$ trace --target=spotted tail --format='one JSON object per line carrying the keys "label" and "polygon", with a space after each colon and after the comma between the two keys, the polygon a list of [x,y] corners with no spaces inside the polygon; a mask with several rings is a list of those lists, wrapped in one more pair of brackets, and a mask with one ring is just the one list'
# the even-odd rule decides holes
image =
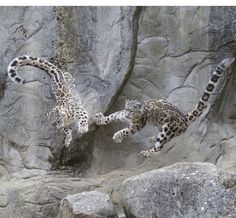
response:
{"label": "spotted tail", "polygon": [[235,58],[226,58],[218,64],[218,65],[214,71],[202,96],[199,101],[196,105],[193,110],[188,113],[187,114],[188,122],[189,124],[193,122],[198,117],[202,114],[203,110],[207,107],[209,100],[210,96],[215,92],[215,88],[216,88],[219,82],[219,80],[224,71],[234,62]]}
{"label": "spotted tail", "polygon": [[24,79],[20,77],[17,71],[19,67],[28,65],[33,66],[37,68],[41,69],[45,71],[52,77],[55,82],[59,82],[62,78],[61,78],[63,75],[61,70],[59,69],[54,65],[49,62],[37,57],[34,57],[25,55],[16,58],[13,60],[11,62],[8,67],[8,75],[11,80],[15,83],[19,84],[23,84],[25,81]]}

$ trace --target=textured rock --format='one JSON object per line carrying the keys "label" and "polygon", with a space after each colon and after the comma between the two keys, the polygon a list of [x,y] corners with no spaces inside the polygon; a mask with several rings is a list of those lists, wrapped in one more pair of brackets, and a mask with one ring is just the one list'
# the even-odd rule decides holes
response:
{"label": "textured rock", "polygon": [[[22,168],[33,169],[41,169],[46,170],[50,169],[52,165],[49,160],[52,156],[50,149],[54,147],[57,143],[56,137],[52,136],[57,132],[49,123],[44,115],[54,104],[51,98],[50,89],[48,84],[49,80],[45,73],[35,69],[25,67],[21,72],[26,79],[27,85],[20,87],[7,80],[5,84],[4,94],[1,99],[0,110],[0,129],[1,141],[0,148],[3,161],[6,168],[11,172],[21,171]],[[1,78],[5,78],[5,74],[10,60],[17,56],[25,53],[43,57],[50,57],[53,52],[52,40],[55,32],[55,20],[53,16],[53,8],[49,7],[41,8],[43,7],[2,7],[0,15],[2,20],[6,17],[8,17],[7,21],[1,24],[1,37],[5,38],[2,45],[1,50],[2,61],[1,68]]]}
{"label": "textured rock", "polygon": [[[19,173],[14,173],[14,178],[1,178],[0,181],[1,186],[0,193],[0,218],[28,218],[37,217],[39,218],[44,217],[57,218],[60,208],[60,201],[70,195],[78,195],[85,191],[96,190],[110,195],[113,201],[120,218],[124,213],[120,203],[121,195],[120,191],[122,182],[125,179],[138,173],[138,170],[114,171],[105,175],[89,178],[80,178],[72,173],[67,171],[55,171],[44,174],[43,171],[39,172],[35,170],[28,171],[30,170]],[[84,196],[81,200],[85,200]],[[66,215],[62,213],[61,215]]]}
{"label": "textured rock", "polygon": [[130,178],[124,181],[122,186],[123,196],[122,203],[127,217],[139,218],[154,217],[234,217],[236,214],[235,202],[236,192],[236,175],[225,174],[218,170],[213,164],[205,163],[196,163],[192,164],[188,163],[182,163],[173,165],[157,170],[150,171]]}
{"label": "textured rock", "polygon": [[96,191],[92,191],[90,192],[84,192],[74,195],[70,195],[65,198],[61,201],[59,218],[112,218],[118,218],[118,216],[115,211],[114,207],[110,199],[109,195]]}
{"label": "textured rock", "polygon": [[23,178],[12,179],[9,183],[9,180],[1,181],[1,195],[0,202],[2,206],[0,208],[0,217],[7,218],[5,217],[13,218],[17,217],[21,218],[44,217],[57,217],[58,213],[59,206],[60,200],[64,198],[67,194],[77,193],[88,190],[92,189],[96,186],[101,184],[101,180],[86,180],[86,179],[82,181],[78,178],[74,178],[69,175],[66,176],[61,174],[61,175],[54,174],[53,176],[46,175],[40,176],[32,176],[27,178],[21,179]]}
{"label": "textured rock", "polygon": [[[63,19],[59,21],[59,25],[63,25],[63,22],[73,23],[75,32],[74,34],[79,34],[77,47],[71,46],[74,51],[73,64],[67,63],[68,67],[72,67],[72,72],[75,77],[78,84],[78,89],[85,101],[85,105],[92,119],[95,114],[100,111],[105,111],[113,101],[124,80],[131,71],[134,59],[136,42],[135,40],[137,29],[138,14],[139,10],[134,7],[79,7],[73,9],[74,18],[64,13]],[[74,165],[75,163],[79,166],[83,165],[85,169],[89,167],[94,158],[92,152],[93,147],[94,133],[86,135],[77,141],[67,150],[62,152],[61,159],[67,164]],[[68,43],[68,38],[65,33],[64,43]],[[63,58],[59,56],[59,60],[63,59],[67,60],[67,57]],[[65,25],[67,31],[72,30]],[[63,7],[63,11],[70,9]],[[90,131],[94,128],[90,126]],[[68,21],[63,21],[64,18]]]}
{"label": "textured rock", "polygon": [[[17,56],[25,53],[42,57],[53,62],[62,69],[70,72],[75,77],[78,91],[84,100],[85,105],[91,117],[97,112],[106,110],[116,93],[130,68],[131,59],[134,55],[134,46],[132,21],[136,8],[132,7],[27,7],[14,8],[0,8],[1,18],[8,17],[8,21],[1,25],[2,38],[4,38],[1,53],[3,62],[1,72],[5,72],[10,61]],[[91,142],[93,138],[91,134],[74,142],[69,150],[65,150],[62,145],[62,135],[50,122],[44,115],[55,105],[54,99],[50,91],[50,82],[46,73],[32,67],[22,67],[19,72],[26,80],[26,84],[20,87],[7,80],[6,85],[0,107],[1,148],[6,167],[11,172],[16,172],[23,168],[32,169],[48,170],[59,164],[68,162],[74,166],[74,162],[82,168],[87,169],[92,158],[92,153],[87,151],[92,149]],[[1,83],[6,79],[3,73]]]}
{"label": "textured rock", "polygon": [[[125,98],[143,100],[151,98],[165,98],[187,112],[194,106],[201,94],[215,65],[222,59],[235,53],[235,35],[236,7],[0,7],[0,37],[1,41],[0,60],[0,174],[1,178],[0,217],[8,218],[57,217],[59,202],[68,195],[98,189],[109,194],[120,214],[122,214],[120,203],[120,188],[122,180],[135,174],[183,161],[206,161],[214,163],[221,168],[234,171],[236,164],[236,132],[235,124],[236,78],[234,66],[230,69],[232,76],[227,75],[222,87],[212,100],[212,107],[182,135],[169,142],[158,155],[146,160],[138,152],[151,146],[146,139],[156,132],[155,128],[148,127],[118,145],[113,143],[112,135],[124,125],[118,123],[103,127],[90,126],[90,132],[82,137],[74,135],[72,145],[67,149],[62,146],[63,135],[46,119],[45,114],[54,107],[55,102],[50,90],[50,82],[48,77],[43,71],[30,67],[21,68],[20,73],[28,82],[20,88],[6,79],[6,70],[10,61],[18,55],[29,54],[42,57],[54,63],[62,69],[71,72],[76,79],[77,90],[82,97],[91,119],[96,112],[109,113],[123,108]],[[51,171],[62,167],[65,170]],[[77,178],[83,176],[91,176],[91,178]],[[76,174],[68,173],[67,168]],[[118,168],[120,173],[112,171]],[[109,173],[105,175],[96,176],[104,173]]]}
{"label": "textured rock", "polygon": [[[198,101],[216,64],[225,57],[235,55],[235,29],[232,22],[236,19],[235,7],[144,7],[139,17],[139,25],[137,37],[137,49],[132,73],[128,77],[116,99],[107,112],[108,114],[123,108],[126,98],[131,99],[144,100],[154,98],[164,98],[179,107],[185,112],[190,111]],[[221,88],[212,100],[212,107],[189,127],[185,133],[167,143],[159,154],[151,159],[152,164],[160,167],[182,161],[207,161],[212,162],[225,169],[235,167],[235,123],[235,83],[236,79],[234,65],[231,69],[231,76],[227,75],[228,81],[222,84]],[[108,126],[100,127],[96,134],[94,150],[94,161],[93,166],[95,170],[102,173],[120,167],[134,167],[139,165],[143,160],[138,152],[152,146],[148,141],[148,137],[152,136],[157,133],[156,127],[146,127],[141,131],[126,139],[119,146],[112,141],[112,135],[126,125],[115,123]]]}
{"label": "textured rock", "polygon": [[[49,80],[45,73],[37,69],[24,67],[20,73],[26,78],[27,84],[22,87],[16,86],[7,80],[4,89],[3,82],[5,78],[3,73],[12,58],[25,53],[43,57],[53,62],[63,69],[72,73],[76,79],[77,88],[83,99],[91,118],[97,112],[111,112],[123,107],[125,98],[143,100],[151,98],[165,98],[187,112],[194,106],[201,94],[207,82],[211,72],[220,59],[233,54],[235,44],[233,23],[236,17],[234,7],[145,7],[141,8],[131,7],[30,7],[8,8],[0,8],[2,19],[9,17],[1,26],[2,54],[1,73],[2,95],[0,107],[0,142],[1,158],[9,173],[14,173],[24,168],[29,169],[49,170],[53,167],[63,164],[79,167],[80,171],[87,173],[101,173],[108,172],[119,167],[136,167],[144,159],[139,155],[139,151],[151,146],[148,142],[147,138],[156,132],[155,128],[147,128],[124,141],[121,145],[113,144],[112,136],[122,125],[116,124],[96,129],[90,125],[91,132],[74,141],[69,149],[64,149],[62,145],[62,134],[46,119],[45,115],[55,104],[50,91]],[[235,77],[233,73],[229,80],[212,102],[211,113],[207,113],[191,126],[185,134],[173,140],[165,146],[158,161],[161,166],[184,160],[191,161],[210,161],[224,168],[230,168],[235,166],[234,146],[235,134],[234,121],[235,117],[234,100]]]}

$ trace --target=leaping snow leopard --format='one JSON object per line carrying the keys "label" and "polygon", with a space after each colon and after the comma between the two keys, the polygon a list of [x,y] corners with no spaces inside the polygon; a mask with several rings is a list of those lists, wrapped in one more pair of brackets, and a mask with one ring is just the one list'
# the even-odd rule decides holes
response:
{"label": "leaping snow leopard", "polygon": [[8,67],[8,75],[11,80],[15,83],[20,84],[24,84],[25,80],[19,76],[17,71],[19,67],[29,65],[43,70],[48,73],[51,78],[51,84],[52,92],[55,96],[56,100],[56,106],[50,112],[46,114],[53,124],[56,124],[57,128],[64,132],[65,135],[64,144],[67,148],[70,144],[72,139],[72,129],[74,125],[77,125],[78,131],[80,133],[86,133],[88,130],[88,113],[82,105],[80,99],[75,99],[72,91],[75,86],[74,79],[70,73],[64,72],[57,67],[51,63],[47,61],[40,58],[31,56],[23,55],[12,60]]}
{"label": "leaping snow leopard", "polygon": [[128,121],[129,126],[119,131],[114,134],[113,139],[115,143],[121,143],[124,137],[126,137],[139,131],[148,123],[150,123],[160,128],[157,136],[150,137],[149,141],[154,144],[154,147],[148,150],[141,151],[141,154],[147,157],[151,156],[154,153],[160,151],[164,144],[174,137],[177,136],[186,131],[187,127],[198,117],[202,114],[203,110],[208,106],[210,96],[214,93],[216,87],[219,82],[219,79],[223,72],[234,62],[235,58],[226,58],[217,66],[212,75],[202,96],[192,111],[188,112],[187,114],[183,113],[180,109],[163,99],[158,100],[156,99],[146,100],[143,104],[138,101],[134,100],[126,100],[125,108],[123,110],[113,113],[108,116],[105,116],[101,113],[97,113],[93,121],[98,125],[105,125],[118,120],[123,121]]}

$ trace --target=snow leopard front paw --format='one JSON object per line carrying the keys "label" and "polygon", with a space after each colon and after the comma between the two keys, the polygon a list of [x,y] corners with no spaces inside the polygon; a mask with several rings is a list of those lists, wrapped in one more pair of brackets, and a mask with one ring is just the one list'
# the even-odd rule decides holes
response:
{"label": "snow leopard front paw", "polygon": [[123,139],[123,137],[121,133],[122,132],[118,132],[114,134],[113,137],[113,141],[116,143],[121,143]]}
{"label": "snow leopard front paw", "polygon": [[88,132],[89,131],[88,126],[86,123],[85,125],[81,125],[78,130],[80,134],[81,132],[83,134]]}
{"label": "snow leopard front paw", "polygon": [[64,143],[65,147],[69,147],[70,144],[72,140],[72,136],[68,136],[64,139]]}
{"label": "snow leopard front paw", "polygon": [[96,125],[102,125],[106,124],[105,121],[105,116],[100,112],[101,113],[97,113],[94,118],[94,121]]}

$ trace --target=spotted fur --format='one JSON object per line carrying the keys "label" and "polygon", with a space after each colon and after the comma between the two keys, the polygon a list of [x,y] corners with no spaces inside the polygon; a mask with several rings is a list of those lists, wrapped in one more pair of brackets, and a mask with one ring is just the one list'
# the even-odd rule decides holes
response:
{"label": "spotted fur", "polygon": [[46,114],[52,123],[56,124],[57,128],[64,132],[65,136],[64,143],[67,148],[69,146],[72,139],[72,128],[76,125],[79,133],[86,133],[88,130],[88,113],[82,105],[80,99],[75,99],[73,92],[75,86],[74,79],[70,73],[61,71],[61,70],[51,63],[47,61],[40,58],[25,55],[16,58],[12,60],[8,67],[8,77],[14,82],[18,84],[25,84],[25,79],[21,78],[17,71],[19,67],[29,65],[44,70],[51,78],[51,83],[52,91],[55,96],[56,100],[56,106],[52,110],[52,111]]}
{"label": "spotted fur", "polygon": [[144,156],[149,157],[154,153],[160,151],[164,144],[174,137],[177,136],[186,131],[187,127],[198,117],[202,114],[203,110],[208,106],[210,96],[214,93],[215,89],[219,82],[220,77],[225,70],[234,62],[234,58],[227,58],[218,65],[214,71],[202,96],[196,105],[193,110],[186,114],[172,104],[162,99],[161,100],[153,99],[145,101],[141,103],[135,100],[126,100],[125,108],[121,111],[116,112],[107,116],[105,116],[101,113],[96,114],[94,120],[97,125],[105,125],[118,120],[123,121],[128,121],[129,126],[115,133],[113,137],[114,142],[121,143],[124,138],[139,131],[148,123],[159,127],[159,132],[157,136],[150,137],[149,141],[154,144],[154,147],[148,150],[142,151],[141,152]]}

